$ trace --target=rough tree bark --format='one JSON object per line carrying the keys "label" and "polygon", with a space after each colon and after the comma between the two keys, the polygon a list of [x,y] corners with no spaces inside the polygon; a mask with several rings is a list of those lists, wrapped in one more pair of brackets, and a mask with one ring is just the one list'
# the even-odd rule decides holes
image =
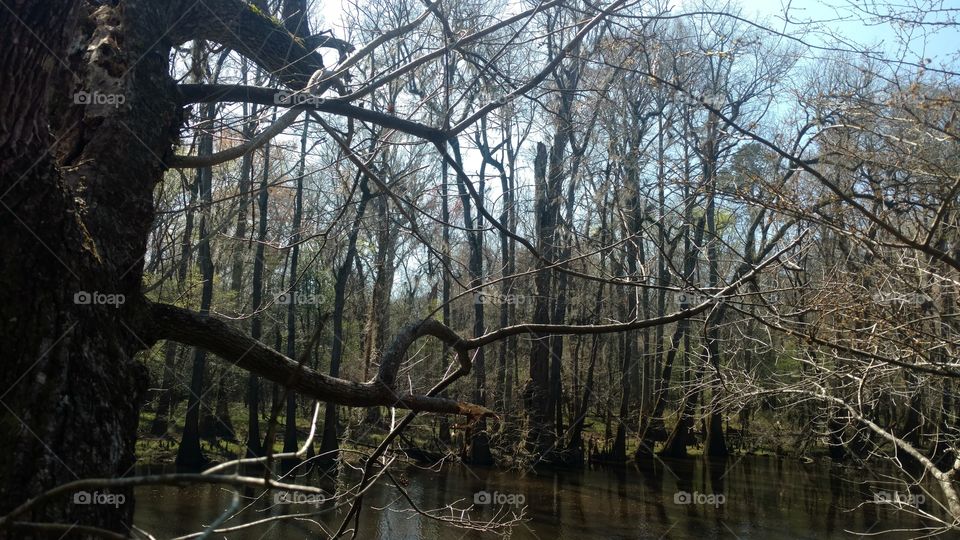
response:
{"label": "rough tree bark", "polygon": [[[0,24],[4,29],[0,61],[0,230],[6,239],[2,267],[0,335],[5,351],[0,448],[8,458],[0,468],[4,481],[23,489],[0,493],[0,513],[25,497],[79,477],[117,477],[132,470],[139,410],[147,374],[133,355],[149,346],[148,305],[140,294],[147,237],[153,220],[153,192],[164,171],[184,119],[180,92],[169,74],[170,47],[208,35],[227,41],[253,35],[244,51],[261,64],[278,68],[286,84],[304,83],[322,61],[275,28],[276,24],[239,1],[215,0],[202,6],[130,1],[107,3],[15,0],[0,10]],[[105,505],[53,504],[32,511],[29,521],[91,524],[125,534],[133,513],[133,495],[128,491],[125,505],[118,509]],[[209,24],[211,10],[224,16],[223,23]],[[263,48],[257,35],[268,37]]]}
{"label": "rough tree bark", "polygon": [[[0,467],[4,480],[23,489],[0,492],[0,513],[36,493],[80,477],[124,476],[133,465],[138,413],[147,377],[134,355],[162,338],[201,348],[246,370],[328,403],[324,442],[336,446],[335,404],[363,407],[389,405],[422,411],[480,416],[491,414],[485,408],[444,398],[396,394],[397,370],[407,349],[417,339],[430,335],[457,351],[462,373],[470,370],[469,351],[521,333],[614,332],[635,328],[615,325],[567,329],[551,325],[510,327],[466,341],[437,321],[421,321],[403,328],[384,353],[376,380],[360,384],[316,372],[211,316],[149,302],[142,296],[143,258],[154,217],[153,192],[171,162],[187,105],[230,100],[274,104],[274,89],[177,84],[170,76],[170,49],[192,40],[208,40],[228,48],[258,64],[286,88],[301,90],[324,63],[318,47],[349,51],[351,46],[332,38],[297,39],[261,9],[241,0],[84,2],[9,0],[0,15],[4,31],[0,59],[0,232],[6,240],[0,270],[0,333],[6,360],[1,372],[0,449],[7,458]],[[128,489],[125,506],[50,504],[30,510],[29,521],[90,524],[126,535],[133,513],[133,495]],[[332,99],[315,109],[396,129],[438,144],[447,132]],[[644,324],[665,324],[697,313],[692,311]],[[114,102],[99,102],[104,93]],[[261,231],[266,217],[261,204]],[[458,130],[476,120],[468,118]]]}
{"label": "rough tree bark", "polygon": [[[40,2],[16,0],[0,11],[0,27],[4,28],[0,52],[0,233],[5,239],[0,296],[0,333],[5,357],[0,383],[4,387],[0,412],[0,449],[5,457],[0,472],[7,485],[21,488],[1,490],[0,512],[5,512],[27,496],[79,477],[123,475],[132,468],[139,409],[147,374],[132,355],[145,347],[136,324],[146,239],[153,219],[152,190],[164,171],[160,159],[175,141],[180,112],[172,82],[167,76],[167,57],[150,6],[99,7],[63,0]],[[34,510],[28,520],[92,524],[123,533],[134,512],[130,491],[124,506],[57,504]],[[92,91],[124,97],[120,106],[92,103]]]}

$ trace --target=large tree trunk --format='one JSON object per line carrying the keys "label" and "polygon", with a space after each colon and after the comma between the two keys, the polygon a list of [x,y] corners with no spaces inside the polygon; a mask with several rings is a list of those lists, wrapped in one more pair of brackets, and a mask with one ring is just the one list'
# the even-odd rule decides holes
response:
{"label": "large tree trunk", "polygon": [[[511,337],[501,342],[498,353],[497,389],[498,401],[498,410],[503,411],[509,420],[511,408],[511,398],[513,390],[513,379],[509,366],[516,363],[516,337]],[[500,217],[501,223],[505,224],[509,232],[516,233],[516,212],[514,206],[513,180],[511,171],[511,177],[501,173],[501,188],[504,192],[504,209]],[[507,232],[501,231],[500,237],[501,245],[501,252],[504,262],[504,267],[503,271],[506,276],[511,276],[516,272],[515,249],[515,240],[508,237]],[[514,318],[515,302],[501,302],[499,313],[499,323],[501,327],[506,327]],[[501,281],[501,294],[503,298],[512,293],[513,281],[512,276]]]}
{"label": "large tree trunk", "polygon": [[[674,336],[668,364],[664,360],[664,339],[665,325],[658,325],[654,332],[654,359],[651,404],[652,411],[646,410],[649,414],[642,418],[640,430],[640,438],[635,457],[648,456],[652,455],[655,442],[665,436],[665,429],[662,416],[672,373],[672,363],[681,336]],[[665,134],[663,117],[658,115],[657,142],[657,202],[658,214],[656,223],[657,231],[656,246],[667,246],[666,220],[667,213],[665,188],[666,180],[665,157]],[[672,281],[667,262],[675,250],[671,249],[658,257],[656,283],[659,287],[657,294],[656,316],[663,316],[666,312],[666,289]]]}
{"label": "large tree trunk", "polygon": [[[243,240],[247,234],[248,222],[248,213],[251,209],[251,197],[253,161],[254,153],[246,153],[241,160],[240,171],[238,181],[238,209],[234,235],[238,243],[232,255],[230,288],[237,301],[236,311],[238,317],[244,312],[245,304],[243,289],[244,252],[250,248]],[[248,426],[247,455],[260,455],[259,430],[259,422],[256,414],[248,418]],[[250,140],[254,134],[254,122],[246,122],[243,127],[244,140]],[[241,80],[246,85],[248,78],[248,63],[246,59],[241,60]],[[256,389],[255,379],[250,375],[247,382],[246,397],[249,401],[251,391]],[[251,108],[244,102],[242,106],[243,116],[247,117],[249,112],[255,116],[257,109],[255,105]],[[263,243],[258,243],[258,247],[262,256]],[[262,257],[254,263],[263,264]],[[254,305],[252,310],[257,311],[258,306]],[[251,408],[248,400],[248,416]],[[256,435],[255,439],[248,435],[252,434]],[[255,441],[253,447],[248,443]]]}
{"label": "large tree trunk", "polygon": [[[511,144],[511,126],[510,119],[501,129],[505,140],[498,146],[505,147],[509,168],[509,175],[503,162],[495,156],[488,138],[488,125],[484,117],[480,121],[481,128],[476,137],[477,146],[483,158],[485,164],[492,166],[498,173],[503,200],[499,221],[504,227],[499,232],[502,277],[500,282],[499,327],[506,327],[513,318],[517,302],[505,300],[511,297],[516,263],[514,255],[515,249],[515,241],[511,236],[516,231],[516,213],[514,199],[514,178],[516,153]],[[499,429],[510,423],[510,397],[513,381],[507,365],[515,362],[516,352],[515,337],[501,341],[498,351],[494,402],[497,410],[502,411],[506,417]]]}
{"label": "large tree trunk", "polygon": [[[164,338],[207,349],[243,367],[319,399],[354,406],[384,405],[393,398],[399,359],[414,340],[428,334],[456,347],[459,342],[452,330],[424,321],[403,330],[391,357],[383,359],[377,383],[361,384],[319,375],[211,316],[149,302],[141,294],[144,255],[154,216],[153,193],[167,166],[182,123],[188,84],[179,88],[169,74],[170,48],[194,39],[219,40],[269,69],[289,87],[301,88],[322,63],[321,55],[280,30],[276,22],[239,1],[213,0],[191,12],[178,2],[87,2],[10,0],[0,12],[3,33],[0,63],[0,229],[5,245],[0,265],[0,341],[4,350],[0,420],[0,450],[6,458],[0,468],[5,485],[19,487],[0,491],[0,515],[49,488],[80,478],[123,476],[132,471],[140,402],[146,385],[146,372],[133,356]],[[18,529],[17,537],[29,536],[31,521],[70,529],[75,525],[91,525],[129,535],[133,511],[132,490],[125,489],[126,503],[119,506],[46,500],[2,525]],[[412,409],[475,416],[489,414],[486,409],[428,396],[406,396],[399,405]],[[457,353],[469,370],[466,351],[461,345]],[[212,13],[219,25],[198,14]]]}
{"label": "large tree trunk", "polygon": [[[4,253],[0,260],[0,338],[4,352],[0,417],[0,476],[11,489],[0,490],[0,515],[45,489],[81,477],[124,475],[132,468],[139,408],[146,385],[146,372],[132,356],[147,346],[135,333],[142,304],[138,301],[147,235],[153,219],[152,189],[163,173],[158,158],[170,148],[176,131],[157,126],[174,126],[178,110],[166,77],[166,54],[154,54],[149,45],[158,41],[160,28],[149,21],[140,5],[121,9],[101,5],[91,25],[82,3],[59,0],[40,2],[15,0],[0,10],[0,27],[4,28],[0,53],[0,231],[4,240]],[[75,504],[70,499],[36,508],[21,521],[91,524],[126,534],[133,513],[132,492],[125,490],[127,503],[122,506]],[[102,90],[108,86],[124,100],[119,106],[88,104],[88,94],[74,95],[79,91]],[[15,537],[30,536],[22,529]]]}
{"label": "large tree trunk", "polygon": [[[634,360],[634,347],[635,343],[634,332],[625,332],[617,337],[622,340],[621,355],[620,378],[619,382],[622,390],[617,421],[616,433],[611,451],[610,459],[617,462],[626,462],[626,433],[628,428],[629,410],[632,388],[631,366]],[[618,293],[627,297],[627,316],[625,320],[630,320],[636,308],[635,296],[629,292],[624,291],[622,286],[617,286]]]}
{"label": "large tree trunk", "polygon": [[[564,431],[563,406],[562,368],[564,344],[564,335],[557,334],[551,337],[551,354],[552,358],[551,373],[551,396],[550,401],[553,413],[556,434],[562,439]],[[571,178],[568,186],[565,204],[565,226],[562,234],[557,235],[558,239],[562,239],[562,248],[560,248],[559,260],[569,260],[571,252],[573,219],[576,185],[575,181],[580,155],[574,157],[575,164],[570,173]],[[556,297],[553,308],[552,323],[560,325],[565,324],[567,315],[568,274],[560,271],[557,276],[554,293]],[[560,440],[557,442],[562,445],[564,441]]]}
{"label": "large tree trunk", "polygon": [[[395,269],[397,231],[392,225],[389,212],[389,200],[386,196],[377,198],[374,202],[378,221],[377,236],[377,251],[375,263],[376,276],[374,280],[364,336],[364,380],[369,380],[372,374],[372,362],[379,357],[385,346],[385,339],[390,327],[390,299],[392,294]],[[369,408],[366,418],[368,425],[379,423],[381,419],[379,407]]]}

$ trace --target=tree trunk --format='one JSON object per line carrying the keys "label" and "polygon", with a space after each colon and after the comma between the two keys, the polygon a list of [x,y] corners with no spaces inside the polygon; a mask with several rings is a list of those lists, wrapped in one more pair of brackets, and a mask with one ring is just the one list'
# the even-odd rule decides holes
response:
{"label": "tree trunk", "polygon": [[[303,182],[306,169],[306,158],[308,135],[309,121],[305,120],[302,130],[300,152],[292,227],[293,231],[290,242],[292,243],[290,264],[287,313],[287,336],[286,353],[289,358],[297,358],[296,351],[296,315],[298,280],[298,261],[299,257],[303,208]],[[298,451],[296,419],[296,393],[287,390],[283,452],[294,452]]]}
{"label": "tree trunk", "polygon": [[[716,290],[719,286],[719,253],[718,246],[721,241],[717,233],[716,212],[717,165],[719,154],[717,138],[718,118],[711,112],[707,126],[708,136],[705,142],[705,149],[703,157],[703,174],[708,193],[706,217],[709,239],[707,246],[708,266],[708,284],[711,290]],[[720,365],[719,330],[720,319],[719,310],[711,310],[707,317],[706,331],[708,362],[712,368],[711,401],[709,408],[705,437],[705,452],[708,457],[726,457],[729,453],[727,448],[723,431],[722,413],[718,409],[719,395],[722,390],[719,378]]]}
{"label": "tree trunk", "polygon": [[176,360],[178,345],[174,340],[165,342],[164,369],[158,399],[158,403],[156,413],[153,421],[151,424],[151,434],[159,437],[167,435],[169,427],[169,417],[172,411],[172,398],[174,382],[176,375]]}
{"label": "tree trunk", "polygon": [[[479,287],[483,281],[483,241],[482,236],[483,222],[482,215],[478,209],[476,222],[473,217],[471,199],[466,184],[470,179],[458,174],[458,190],[463,209],[464,221],[469,249],[468,269],[470,276],[469,288]],[[486,431],[486,419],[478,419],[471,427],[469,431],[470,463],[487,466],[493,462],[489,447],[489,437]],[[486,378],[485,357],[483,348],[478,348],[473,358],[474,384],[473,401],[479,405],[486,405]],[[476,295],[473,304],[474,325],[473,330],[474,337],[484,334],[484,304]],[[462,158],[457,140],[452,138],[450,145],[459,170],[462,170]],[[485,193],[483,172],[486,165],[486,161],[481,166],[480,182],[478,193]]]}
{"label": "tree trunk", "polygon": [[[271,146],[269,142],[264,147],[263,170],[260,179],[257,201],[258,220],[252,280],[251,308],[253,312],[251,320],[251,337],[259,341],[262,337],[262,324],[263,316],[260,311],[262,307],[264,290],[263,277],[265,270],[265,244],[267,231],[269,194],[268,190],[271,162],[270,158]],[[247,448],[247,457],[255,457],[264,455],[260,429],[260,409],[261,391],[260,378],[252,372],[248,375],[247,388],[248,429]]]}
{"label": "tree trunk", "polygon": [[[622,390],[618,416],[616,433],[612,449],[609,458],[617,462],[626,462],[626,432],[628,428],[629,408],[632,389],[631,365],[633,364],[634,348],[634,332],[624,332],[618,336],[622,341],[621,350],[620,383]],[[636,308],[635,296],[624,292],[620,285],[620,293],[626,295],[628,316],[626,320],[630,319]]]}
{"label": "tree trunk", "polygon": [[[331,345],[331,354],[330,375],[338,378],[343,352],[344,331],[343,327],[347,285],[356,252],[356,246],[362,219],[371,196],[367,186],[367,179],[364,175],[358,178],[360,184],[361,196],[348,238],[346,254],[335,275],[334,294],[334,303],[332,315],[333,337]],[[321,447],[322,462],[328,464],[335,462],[338,456],[339,444],[338,416],[336,404],[328,403],[325,407],[324,423]]]}
{"label": "tree trunk", "polygon": [[[693,410],[695,404],[692,396],[688,396],[681,402],[679,419],[673,430],[667,438],[661,453],[668,456],[682,457],[687,455],[686,448],[692,444]],[[704,234],[705,219],[697,220],[696,229],[691,243],[689,228],[693,220],[693,202],[685,188],[685,198],[688,202],[685,209],[685,223],[683,227],[685,261],[684,276],[684,285],[689,284],[692,280]],[[684,363],[690,351],[688,330],[690,320],[684,319],[679,322],[671,342],[671,347],[664,365],[664,371],[661,377],[664,382],[663,390],[658,397],[653,416],[654,419],[661,419],[666,402],[666,393],[675,357],[679,349],[681,338],[684,342]],[[679,308],[684,309],[689,307],[689,295],[682,295]],[[646,445],[641,445],[639,450],[644,449]]]}
{"label": "tree trunk", "polygon": [[[583,396],[576,411],[576,415],[571,426],[567,450],[574,455],[570,461],[576,460],[578,463],[582,463],[585,453],[583,447],[582,435],[592,396],[595,367],[600,345],[601,338],[599,334],[592,337],[590,359],[586,380],[583,390]],[[594,301],[593,316],[599,318],[603,309],[604,291],[604,283],[600,282],[597,287],[597,291]],[[602,246],[607,243],[607,227],[606,214],[601,208],[600,215],[600,235],[599,242]],[[601,253],[599,267],[606,268],[606,253]],[[607,198],[605,195],[604,208],[606,207]],[[609,166],[606,173],[609,180]]]}
{"label": "tree trunk", "polygon": [[[529,373],[530,377],[524,390],[524,398],[528,421],[528,450],[540,457],[544,456],[552,446],[552,429],[550,425],[549,404],[549,385],[550,353],[548,336],[537,334],[531,336]],[[552,247],[555,225],[556,207],[556,198],[552,197],[547,178],[547,150],[545,145],[538,143],[534,167],[534,173],[536,181],[536,194],[537,248],[545,258],[552,259]],[[545,324],[550,322],[550,299],[552,295],[552,273],[542,261],[537,261],[538,270],[534,278],[536,293],[534,304],[532,322],[536,324]]]}
{"label": "tree trunk", "polygon": [[[176,465],[189,469],[199,469],[205,466],[209,461],[203,453],[200,443],[200,417],[203,404],[202,400],[206,393],[204,382],[207,352],[203,349],[195,348],[184,430],[176,458]],[[200,313],[204,315],[209,314],[212,301],[214,270],[210,244],[211,230],[210,206],[212,202],[212,167],[203,167],[198,170],[198,180],[201,203],[200,236],[197,257],[202,279]],[[202,120],[197,155],[208,156],[213,154],[213,124],[216,108],[213,104],[205,104],[200,107]],[[207,60],[204,42],[197,40],[193,53],[194,71],[201,74],[195,78],[198,82],[206,78]]]}
{"label": "tree trunk", "polygon": [[[391,221],[389,212],[390,204],[387,196],[380,196],[373,201],[377,215],[377,252],[375,262],[375,275],[364,335],[364,380],[368,380],[373,376],[372,363],[382,352],[386,344],[386,339],[390,326],[390,313],[395,267],[397,232]],[[374,407],[367,410],[367,424],[380,423],[380,407]]]}
{"label": "tree trunk", "polygon": [[[147,382],[146,371],[132,356],[149,345],[137,336],[143,256],[153,218],[152,193],[164,170],[156,157],[169,150],[177,131],[161,126],[174,126],[179,111],[166,77],[167,55],[146,55],[159,36],[139,5],[121,9],[101,5],[97,22],[89,20],[84,4],[59,0],[36,2],[13,0],[0,13],[0,27],[4,28],[0,58],[0,232],[4,239],[4,256],[0,258],[0,331],[5,361],[0,376],[3,391],[0,412],[0,476],[11,489],[0,490],[0,515],[45,490],[80,477],[117,477],[132,469],[139,410]],[[126,535],[133,513],[132,490],[125,489],[126,503],[117,508],[110,505],[75,504],[69,499],[35,508],[25,521],[91,524]],[[96,89],[94,82],[116,84],[113,91],[124,96],[124,103],[118,107],[89,104],[78,92]],[[155,80],[153,87],[133,86],[136,80]],[[129,77],[113,78],[112,73],[128,73]],[[140,141],[130,141],[131,131]],[[14,537],[29,536],[21,530]]]}

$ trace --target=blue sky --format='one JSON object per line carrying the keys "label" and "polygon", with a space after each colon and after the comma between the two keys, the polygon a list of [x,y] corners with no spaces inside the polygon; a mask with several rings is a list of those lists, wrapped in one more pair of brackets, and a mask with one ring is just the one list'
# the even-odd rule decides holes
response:
{"label": "blue sky", "polygon": [[[882,46],[889,56],[899,58],[905,37],[910,42],[908,60],[914,61],[922,57],[932,59],[937,68],[960,64],[960,22],[954,27],[929,25],[921,28],[898,27],[888,21],[865,21],[870,15],[858,10],[855,6],[880,5],[873,9],[882,10],[885,3],[911,7],[915,11],[932,7],[939,10],[939,14],[926,13],[925,17],[930,22],[960,19],[960,0],[731,0],[742,7],[744,17],[753,20],[764,17],[773,28],[793,34],[802,30],[800,24],[790,25],[784,21],[784,14],[789,13],[791,21],[814,21],[845,39],[863,46]],[[342,12],[343,4],[351,0],[330,0],[323,3],[322,14],[326,20],[325,26],[340,27],[338,20]],[[825,44],[829,38],[824,34],[807,36],[809,41],[819,44]],[[720,10],[727,0],[708,0],[707,5]],[[688,0],[671,0],[678,5],[682,5]],[[344,29],[338,28],[341,35]]]}
{"label": "blue sky", "polygon": [[[907,59],[930,58],[937,67],[956,63],[960,44],[960,22],[955,26],[927,25],[920,27],[900,25],[890,21],[871,20],[871,15],[860,10],[856,6],[890,3],[914,8],[913,17],[921,9],[926,22],[944,22],[960,18],[960,0],[894,0],[890,2],[880,2],[856,0],[740,0],[744,16],[751,19],[756,15],[767,18],[779,30],[798,30],[799,26],[791,26],[784,19],[787,12],[791,21],[813,21],[847,40],[866,46],[880,46],[890,55],[899,56],[905,41],[909,44]],[[824,34],[820,36],[811,36],[811,41],[823,44],[828,37]],[[881,5],[870,9],[876,11],[886,9]],[[930,6],[940,11],[936,12],[929,11]]]}

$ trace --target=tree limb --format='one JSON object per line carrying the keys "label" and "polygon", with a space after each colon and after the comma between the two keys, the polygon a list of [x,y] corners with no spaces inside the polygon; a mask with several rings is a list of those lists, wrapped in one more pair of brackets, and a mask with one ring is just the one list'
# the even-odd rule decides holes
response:
{"label": "tree limb", "polygon": [[229,148],[213,154],[204,156],[194,155],[177,155],[165,163],[170,168],[192,168],[209,167],[239,158],[260,147],[294,123],[301,113],[301,109],[291,109],[265,129],[244,143]]}
{"label": "tree limb", "polygon": [[353,50],[353,46],[347,42],[328,36],[317,36],[309,42],[290,33],[283,23],[252,5],[238,0],[204,0],[193,5],[187,14],[180,18],[169,35],[174,42],[183,42],[195,39],[209,40],[229,47],[255,62],[291,88],[302,89],[314,73],[324,68],[323,56],[315,50],[320,47],[335,49],[342,55]]}
{"label": "tree limb", "polygon": [[379,373],[373,381],[362,383],[329,376],[306,367],[228,325],[224,321],[171,305],[151,303],[149,307],[149,319],[146,323],[152,340],[168,339],[189,345],[203,348],[240,367],[312,398],[341,405],[359,407],[384,406],[427,412],[473,416],[493,416],[492,412],[484,407],[450,399],[410,394],[402,395],[394,392],[397,371],[409,346],[420,337],[434,336],[456,349],[463,349],[463,341],[439,321],[429,320],[405,326],[384,353]]}
{"label": "tree limb", "polygon": [[[442,130],[392,115],[362,108],[338,99],[327,99],[305,94],[292,94],[284,90],[254,86],[230,85],[180,84],[179,87],[183,104],[222,102],[226,101],[255,103],[270,106],[292,107],[329,113],[371,123],[419,137],[436,144],[446,140],[447,134]],[[303,95],[302,100],[295,97]]]}

